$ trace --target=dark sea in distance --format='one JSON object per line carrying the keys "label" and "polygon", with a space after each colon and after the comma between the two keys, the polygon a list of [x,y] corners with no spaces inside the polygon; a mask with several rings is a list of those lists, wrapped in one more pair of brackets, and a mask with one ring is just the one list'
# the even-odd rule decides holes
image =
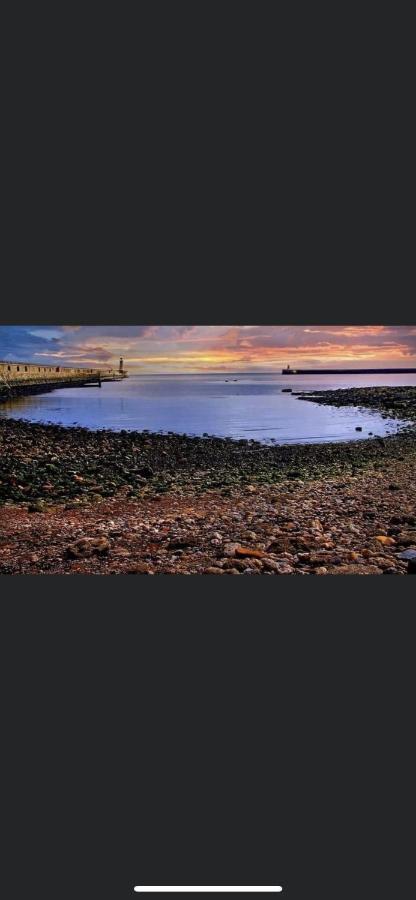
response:
{"label": "dark sea in distance", "polygon": [[[377,412],[345,408],[326,407],[302,401],[288,393],[282,393],[283,388],[303,391],[377,385],[416,385],[416,375],[285,376],[278,374],[211,374],[202,375],[131,375],[121,382],[105,383],[100,387],[64,388],[43,394],[22,397],[0,405],[0,416],[21,418],[29,421],[101,429],[183,433],[200,436],[206,434],[237,439],[253,439],[264,442],[294,443],[337,441],[365,438],[371,433],[381,436],[398,431],[397,421],[382,418]],[[356,426],[362,426],[362,432],[355,431]]]}

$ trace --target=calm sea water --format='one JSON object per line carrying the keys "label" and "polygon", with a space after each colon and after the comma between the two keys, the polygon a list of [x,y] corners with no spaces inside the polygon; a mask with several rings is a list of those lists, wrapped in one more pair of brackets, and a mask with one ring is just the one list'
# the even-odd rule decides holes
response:
{"label": "calm sea water", "polygon": [[[303,376],[227,374],[184,376],[131,376],[122,382],[106,383],[102,387],[66,388],[47,393],[17,399],[11,403],[0,405],[0,416],[22,418],[34,422],[47,422],[69,426],[78,425],[94,429],[170,431],[192,435],[208,434],[282,443],[338,441],[368,437],[369,431],[380,436],[397,431],[397,422],[383,419],[378,413],[358,411],[352,408],[338,409],[301,401],[290,394],[282,393],[282,387],[297,390],[329,389],[355,386],[416,384],[416,375],[372,376]],[[362,432],[354,431],[357,424],[363,428]]]}

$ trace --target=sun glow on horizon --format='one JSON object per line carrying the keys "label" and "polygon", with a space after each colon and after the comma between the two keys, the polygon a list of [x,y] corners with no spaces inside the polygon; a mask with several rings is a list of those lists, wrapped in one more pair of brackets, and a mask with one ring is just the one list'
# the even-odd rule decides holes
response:
{"label": "sun glow on horizon", "polygon": [[153,374],[170,372],[183,373],[238,371],[275,371],[288,366],[314,368],[343,366],[416,366],[416,326],[351,325],[339,326],[260,326],[238,325],[229,326],[0,326],[0,360],[54,361],[58,360],[64,365],[117,366],[119,357],[123,356],[126,366],[132,372]]}

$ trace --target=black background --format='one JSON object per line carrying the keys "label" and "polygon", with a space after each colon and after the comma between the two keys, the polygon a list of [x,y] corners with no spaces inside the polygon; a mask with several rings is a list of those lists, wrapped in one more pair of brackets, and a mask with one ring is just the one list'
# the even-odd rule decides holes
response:
{"label": "black background", "polygon": [[[266,579],[154,578],[2,578],[3,738],[4,896],[124,900],[138,883],[278,883],[289,898],[411,897],[414,891],[412,826],[406,823],[414,808],[413,688],[415,615],[409,578]],[[5,141],[1,323],[104,324],[403,324],[415,321],[413,244],[406,213],[411,207],[410,150],[403,90],[392,92],[390,62],[380,65],[374,40],[366,80],[357,79],[357,49],[334,47],[327,66],[315,46],[303,70],[299,65],[309,44],[309,24],[302,21],[288,36],[264,21],[244,21],[262,60],[258,69],[238,26],[206,20],[185,60],[172,40],[166,7],[156,27],[129,32],[128,22],[115,34],[125,50],[120,71],[98,28],[86,19],[75,36],[92,54],[54,45],[52,66],[39,54],[24,79],[18,73],[31,40],[12,38],[11,114]],[[359,56],[364,63],[368,23],[361,21]],[[207,29],[215,39],[205,51],[199,39]]]}

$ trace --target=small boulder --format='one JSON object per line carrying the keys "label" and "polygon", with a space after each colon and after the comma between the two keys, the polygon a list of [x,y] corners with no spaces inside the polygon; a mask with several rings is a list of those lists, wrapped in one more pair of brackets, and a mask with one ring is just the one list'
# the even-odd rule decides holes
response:
{"label": "small boulder", "polygon": [[239,545],[237,542],[228,542],[224,544],[223,550],[224,556],[229,557],[235,557],[236,553],[236,550]]}
{"label": "small boulder", "polygon": [[407,561],[408,565],[407,574],[416,574],[416,549],[409,549],[398,554],[398,558]]}
{"label": "small boulder", "polygon": [[255,558],[260,559],[266,556],[266,554],[264,551],[254,548],[250,548],[239,545],[237,545],[235,549],[235,555],[239,557],[251,557]]}
{"label": "small boulder", "polygon": [[95,554],[99,555],[103,555],[107,554],[110,548],[110,544],[107,538],[103,536],[103,537],[92,538],[84,537],[77,540],[67,547],[67,554],[69,557],[74,559],[91,556]]}
{"label": "small boulder", "polygon": [[409,549],[407,550],[402,552],[398,554],[398,558],[406,561],[410,561],[412,560],[416,561],[416,549]]}
{"label": "small boulder", "polygon": [[401,532],[398,534],[396,539],[397,543],[403,546],[410,546],[414,544],[416,545],[416,531],[410,531],[406,532]]}
{"label": "small boulder", "polygon": [[188,535],[184,535],[173,540],[169,542],[169,550],[182,550],[196,545],[197,541],[193,533]]}
{"label": "small boulder", "polygon": [[144,563],[138,563],[127,570],[125,574],[132,575],[152,575],[153,572],[149,564]]}
{"label": "small boulder", "polygon": [[293,573],[293,567],[285,562],[280,562],[267,558],[263,560],[263,565],[265,569],[273,572],[278,575],[289,575]]}

